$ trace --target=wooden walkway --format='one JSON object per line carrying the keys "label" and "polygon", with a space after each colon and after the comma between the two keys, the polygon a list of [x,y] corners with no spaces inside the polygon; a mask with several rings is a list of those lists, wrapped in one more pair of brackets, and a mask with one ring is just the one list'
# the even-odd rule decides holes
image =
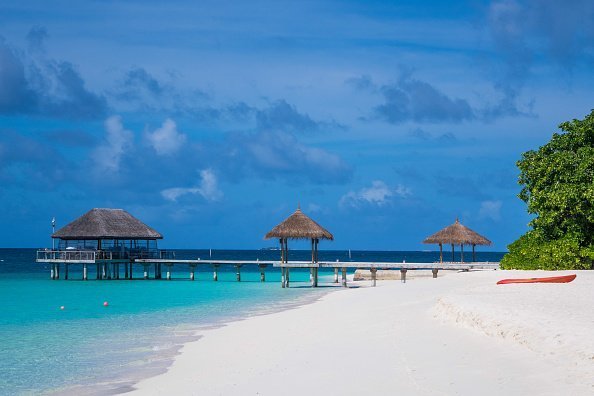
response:
{"label": "wooden walkway", "polygon": [[290,287],[290,269],[305,268],[310,268],[310,282],[313,287],[318,287],[318,274],[319,268],[334,269],[334,283],[339,283],[339,272],[341,272],[341,280],[342,286],[347,287],[347,269],[367,269],[371,270],[372,284],[376,286],[376,273],[378,269],[401,270],[401,282],[406,282],[406,274],[408,270],[431,270],[435,279],[439,270],[473,270],[477,269],[490,270],[495,270],[499,268],[499,262],[472,262],[464,263],[454,262],[434,263],[380,262],[356,262],[326,261],[314,263],[310,261],[294,261],[288,262],[252,260],[232,260],[194,259],[146,259],[120,260],[100,259],[92,252],[69,252],[61,255],[53,254],[49,255],[45,253],[37,256],[37,262],[51,264],[51,279],[60,279],[60,264],[64,264],[64,279],[68,279],[68,266],[77,264],[83,266],[83,280],[88,280],[88,265],[97,265],[96,273],[97,279],[121,279],[120,265],[124,266],[125,270],[124,279],[133,279],[133,265],[143,265],[143,279],[148,279],[150,267],[154,265],[154,279],[162,279],[162,265],[166,267],[166,279],[171,279],[173,265],[187,265],[189,269],[190,280],[194,280],[196,267],[201,266],[208,266],[212,268],[214,281],[218,281],[218,270],[221,265],[227,265],[236,267],[236,280],[241,282],[241,267],[245,265],[257,265],[260,270],[260,280],[265,282],[265,269],[269,266],[281,267],[281,287]]}

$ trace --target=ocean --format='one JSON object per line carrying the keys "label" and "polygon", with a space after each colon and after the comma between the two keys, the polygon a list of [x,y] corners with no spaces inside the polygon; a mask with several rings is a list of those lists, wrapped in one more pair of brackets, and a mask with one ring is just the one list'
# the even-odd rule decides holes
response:
{"label": "ocean", "polygon": [[[49,265],[35,263],[36,249],[0,249],[0,373],[0,393],[9,395],[48,393],[89,394],[123,392],[138,379],[155,374],[165,369],[182,344],[195,338],[195,331],[246,317],[285,309],[312,301],[335,289],[326,287],[310,288],[308,269],[291,271],[291,289],[280,288],[280,270],[268,267],[266,271],[266,281],[262,284],[258,267],[248,265],[241,268],[241,282],[235,282],[235,267],[222,265],[219,270],[219,282],[213,282],[211,269],[199,265],[194,282],[189,281],[187,266],[177,266],[172,275],[172,280],[124,280],[98,281],[94,279],[94,266],[90,266],[89,281],[81,281],[81,270],[71,265],[69,280],[50,281]],[[281,252],[272,250],[176,250],[177,259],[264,260],[277,260]],[[389,252],[351,251],[351,261],[432,262],[439,260],[439,252]],[[319,251],[319,261],[349,261],[349,251]],[[504,253],[477,252],[477,261],[499,261]],[[290,251],[290,260],[307,260],[311,258],[309,251]],[[320,286],[331,280],[333,272],[320,270]],[[141,269],[135,266],[135,276],[141,278]]]}

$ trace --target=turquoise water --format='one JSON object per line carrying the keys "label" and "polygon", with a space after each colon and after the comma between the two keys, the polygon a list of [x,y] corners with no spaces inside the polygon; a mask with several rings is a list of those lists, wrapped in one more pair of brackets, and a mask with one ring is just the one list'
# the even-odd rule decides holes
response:
{"label": "turquoise water", "polygon": [[[267,268],[267,282],[261,283],[257,266],[242,267],[242,282],[236,282],[234,268],[221,266],[218,282],[212,282],[212,273],[208,267],[196,272],[196,282],[189,281],[185,266],[174,273],[172,281],[158,280],[81,281],[80,271],[70,270],[70,280],[49,280],[49,267],[34,262],[35,251],[31,249],[0,249],[0,352],[0,394],[23,394],[54,390],[67,390],[76,385],[92,385],[102,383],[128,383],[140,373],[149,374],[164,367],[181,343],[189,340],[196,329],[251,315],[282,309],[317,298],[330,289],[305,287],[309,278],[308,270],[292,271],[293,288],[283,290],[280,286],[280,271]],[[218,259],[275,259],[279,252],[253,251],[216,252]],[[367,258],[375,260],[400,261],[398,253],[362,252],[356,257],[353,251],[353,259]],[[179,257],[208,257],[204,251],[188,251],[180,253]],[[321,259],[344,259],[345,252],[327,252]],[[307,258],[307,252],[294,253],[294,259]],[[406,252],[408,261],[413,261],[414,252]],[[432,255],[424,254],[425,260],[434,260]],[[498,257],[494,256],[489,259],[496,262]],[[136,276],[140,276],[140,270],[136,268]],[[110,305],[103,307],[105,300]]]}

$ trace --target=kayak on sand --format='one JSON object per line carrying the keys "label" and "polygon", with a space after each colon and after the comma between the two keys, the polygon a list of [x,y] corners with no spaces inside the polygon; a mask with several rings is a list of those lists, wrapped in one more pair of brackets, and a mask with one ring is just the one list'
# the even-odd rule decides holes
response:
{"label": "kayak on sand", "polygon": [[498,286],[500,284],[524,283],[567,283],[573,281],[576,277],[576,273],[571,275],[560,276],[552,277],[534,278],[514,279],[504,279],[497,282]]}

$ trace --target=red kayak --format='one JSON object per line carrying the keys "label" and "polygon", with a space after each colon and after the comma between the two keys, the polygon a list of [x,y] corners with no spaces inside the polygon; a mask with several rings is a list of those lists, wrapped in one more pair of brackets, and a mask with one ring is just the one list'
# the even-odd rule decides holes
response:
{"label": "red kayak", "polygon": [[573,281],[576,277],[576,273],[571,275],[559,276],[553,277],[535,278],[513,279],[504,279],[497,282],[497,284],[501,284],[524,283],[567,283]]}

